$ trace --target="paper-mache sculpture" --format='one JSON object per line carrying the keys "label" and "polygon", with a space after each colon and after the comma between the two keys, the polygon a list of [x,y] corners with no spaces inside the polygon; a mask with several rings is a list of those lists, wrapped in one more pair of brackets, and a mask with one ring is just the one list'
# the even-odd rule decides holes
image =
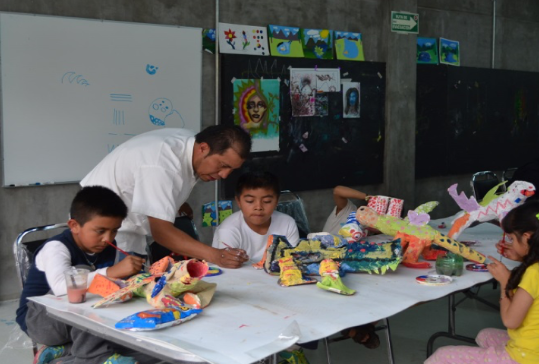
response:
{"label": "paper-mache sculpture", "polygon": [[396,239],[401,239],[403,253],[402,264],[408,267],[417,268],[431,268],[430,262],[418,262],[420,254],[430,253],[434,255],[439,254],[430,250],[431,244],[435,244],[472,261],[482,263],[485,261],[485,256],[457,241],[447,237],[426,224],[430,219],[429,214],[412,211],[408,214],[408,221],[392,216],[384,215],[380,215],[370,208],[362,205],[357,211],[356,218],[361,224],[378,230],[384,234],[392,236]]}
{"label": "paper-mache sculpture", "polygon": [[317,282],[317,287],[321,288],[328,291],[333,292],[344,295],[352,295],[356,293],[356,291],[345,286],[340,277],[339,272],[339,264],[331,259],[324,259],[320,264],[320,268],[319,273],[322,278],[321,282]]}
{"label": "paper-mache sculpture", "polygon": [[499,196],[495,194],[498,186],[496,186],[488,192],[479,204],[473,196],[469,198],[462,192],[457,194],[457,184],[453,184],[448,188],[448,192],[462,210],[456,216],[452,223],[448,236],[456,240],[460,234],[474,223],[501,221],[510,210],[524,203],[528,197],[534,195],[535,191],[534,185],[528,182],[522,181],[514,181],[508,188],[506,192]]}
{"label": "paper-mache sculpture", "polygon": [[317,280],[307,277],[298,267],[295,263],[292,257],[286,257],[288,258],[279,259],[280,275],[278,282],[279,285],[288,287],[289,286],[317,283]]}
{"label": "paper-mache sculpture", "polygon": [[[208,283],[200,280],[207,274],[209,268],[206,262],[195,259],[186,260],[174,263],[168,256],[153,264],[150,269],[151,273],[143,273],[136,275],[125,281],[114,280],[115,285],[106,284],[107,289],[101,289],[100,292],[111,292],[91,307],[96,308],[118,302],[122,302],[130,298],[129,294],[140,297],[144,297],[156,309],[173,308],[180,310],[185,307],[200,309],[207,306],[213,297],[216,287],[216,283]],[[107,283],[108,278],[99,277],[97,282]],[[115,291],[115,287],[120,288]]]}
{"label": "paper-mache sculpture", "polygon": [[175,326],[192,319],[202,312],[203,310],[185,306],[180,309],[173,308],[157,309],[153,309],[139,312],[129,316],[121,320],[115,324],[115,328],[120,329],[134,331],[146,331],[159,329],[172,326]]}

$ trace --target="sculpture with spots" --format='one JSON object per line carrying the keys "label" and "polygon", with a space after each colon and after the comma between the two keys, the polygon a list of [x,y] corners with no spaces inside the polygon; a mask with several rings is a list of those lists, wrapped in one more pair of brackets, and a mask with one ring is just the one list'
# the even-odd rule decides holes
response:
{"label": "sculpture with spots", "polygon": [[425,259],[436,259],[436,256],[440,254],[440,250],[437,251],[430,248],[433,243],[465,258],[475,262],[483,263],[486,258],[484,255],[468,247],[463,244],[444,235],[426,224],[431,219],[428,214],[415,211],[410,211],[408,215],[408,220],[404,220],[397,217],[385,215],[380,215],[370,208],[362,205],[356,212],[356,219],[363,225],[377,230],[384,234],[392,236],[396,239],[400,238],[403,250],[403,257],[402,264],[408,267],[417,268],[429,268],[432,266],[427,262],[418,262],[421,253]]}

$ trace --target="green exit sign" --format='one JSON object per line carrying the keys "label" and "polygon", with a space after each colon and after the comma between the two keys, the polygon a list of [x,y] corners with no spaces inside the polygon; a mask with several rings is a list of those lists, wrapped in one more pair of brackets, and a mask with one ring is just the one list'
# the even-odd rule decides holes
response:
{"label": "green exit sign", "polygon": [[419,14],[404,12],[391,11],[391,31],[393,32],[418,34],[419,22]]}

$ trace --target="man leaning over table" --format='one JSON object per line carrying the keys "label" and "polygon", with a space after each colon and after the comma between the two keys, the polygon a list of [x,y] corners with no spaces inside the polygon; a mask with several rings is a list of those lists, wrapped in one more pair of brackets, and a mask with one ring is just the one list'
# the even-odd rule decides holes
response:
{"label": "man leaning over table", "polygon": [[145,256],[147,241],[156,241],[173,252],[195,258],[206,260],[226,268],[239,268],[248,258],[244,252],[238,249],[216,249],[194,239],[173,225],[178,209],[188,198],[195,184],[200,180],[208,182],[227,178],[234,169],[240,168],[251,150],[251,136],[238,126],[218,125],[209,127],[196,134],[186,129],[166,128],[144,133],[134,137],[117,147],[100,162],[80,183],[82,187],[96,185],[105,186],[117,193],[127,205],[129,212],[116,237],[117,244],[123,250]]}

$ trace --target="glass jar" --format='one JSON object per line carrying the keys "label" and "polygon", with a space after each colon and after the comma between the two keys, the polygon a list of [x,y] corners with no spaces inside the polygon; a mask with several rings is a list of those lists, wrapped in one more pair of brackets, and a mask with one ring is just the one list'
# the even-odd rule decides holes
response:
{"label": "glass jar", "polygon": [[443,256],[438,256],[436,262],[436,271],[438,274],[450,276],[458,276],[462,275],[463,269],[463,260],[462,256],[449,252]]}

